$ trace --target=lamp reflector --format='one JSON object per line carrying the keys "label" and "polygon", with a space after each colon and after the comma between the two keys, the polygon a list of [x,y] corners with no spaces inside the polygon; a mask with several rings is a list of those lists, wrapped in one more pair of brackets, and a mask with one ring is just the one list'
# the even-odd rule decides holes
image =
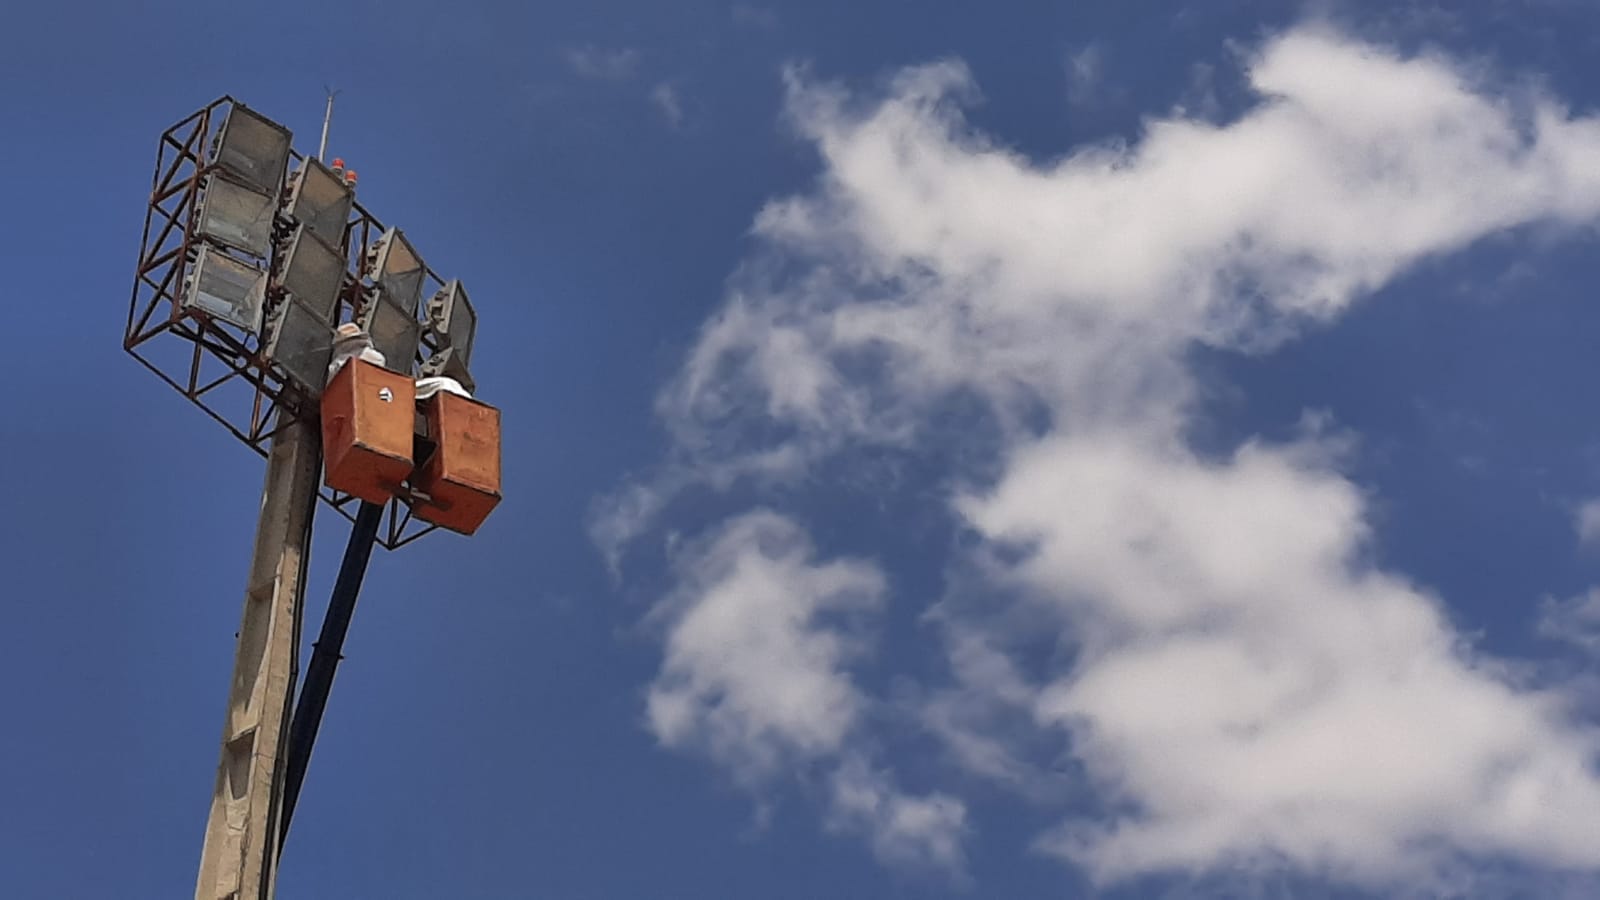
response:
{"label": "lamp reflector", "polygon": [[280,366],[291,381],[312,397],[319,397],[327,381],[327,369],[331,361],[335,334],[332,327],[297,302],[290,300],[283,303],[274,317],[265,356]]}
{"label": "lamp reflector", "polygon": [[353,202],[353,194],[340,176],[316,159],[307,159],[296,174],[288,208],[289,215],[331,245],[337,247],[342,246]]}
{"label": "lamp reflector", "polygon": [[280,192],[290,150],[291,134],[289,130],[238,104],[231,107],[218,136],[215,160],[217,164],[247,184],[274,197]]}
{"label": "lamp reflector", "polygon": [[185,307],[202,311],[214,318],[233,324],[253,334],[260,330],[265,294],[266,274],[211,247],[202,246],[197,257],[193,276],[187,282],[183,303]]}
{"label": "lamp reflector", "polygon": [[416,317],[426,272],[423,262],[398,228],[389,228],[380,240],[370,274],[381,290],[382,295],[410,316]]}
{"label": "lamp reflector", "polygon": [[264,258],[270,254],[272,228],[276,205],[276,198],[214,173],[206,178],[203,202],[199,211],[198,230],[201,235],[254,256]]}
{"label": "lamp reflector", "polygon": [[339,293],[345,273],[345,257],[311,232],[302,224],[294,233],[284,254],[280,276],[274,285],[286,291],[296,300],[330,324],[336,320]]}
{"label": "lamp reflector", "polygon": [[420,324],[416,319],[380,297],[368,302],[363,314],[361,325],[371,336],[374,348],[385,356],[385,368],[410,375],[420,338]]}

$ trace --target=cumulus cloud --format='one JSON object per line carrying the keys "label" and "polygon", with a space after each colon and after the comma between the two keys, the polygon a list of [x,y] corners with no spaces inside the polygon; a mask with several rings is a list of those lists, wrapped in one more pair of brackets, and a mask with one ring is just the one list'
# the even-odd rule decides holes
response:
{"label": "cumulus cloud", "polygon": [[869,703],[853,682],[849,667],[871,648],[862,620],[880,608],[886,583],[876,567],[857,560],[817,561],[805,533],[791,519],[760,510],[734,519],[678,557],[678,588],[653,614],[665,625],[665,660],[647,695],[647,724],[664,746],[700,752],[727,766],[739,782],[753,791],[788,774],[817,768],[829,773],[833,827],[868,835],[877,854],[888,863],[961,870],[965,807],[947,795],[912,796],[895,788],[890,771],[871,768],[860,751],[845,745]]}
{"label": "cumulus cloud", "polygon": [[1600,498],[1589,500],[1579,505],[1574,514],[1574,524],[1580,546],[1589,549],[1600,547]]}
{"label": "cumulus cloud", "polygon": [[878,859],[890,864],[920,869],[929,868],[959,874],[964,870],[965,861],[961,841],[965,830],[966,810],[963,802],[939,792],[926,796],[910,796],[896,789],[884,772],[871,770],[860,758],[850,758],[832,775],[832,823],[838,829],[866,833]]}
{"label": "cumulus cloud", "polygon": [[1582,594],[1564,599],[1549,598],[1542,604],[1538,630],[1542,636],[1570,644],[1600,660],[1600,588],[1591,588]]}
{"label": "cumulus cloud", "polygon": [[1558,698],[1514,689],[1461,646],[1434,599],[1398,578],[1358,564],[1362,503],[1350,483],[1275,448],[1251,445],[1223,463],[1202,463],[1179,453],[1155,453],[1117,438],[1063,438],[1027,448],[995,492],[970,506],[969,519],[993,539],[1028,542],[1033,549],[1015,573],[1076,632],[1078,663],[1042,690],[1034,706],[1039,723],[1070,734],[1072,750],[1130,811],[1103,820],[1075,822],[1045,843],[1107,879],[1157,868],[1205,868],[1225,859],[1268,854],[1314,868],[1409,879],[1432,877],[1437,860],[1417,845],[1435,841],[1478,853],[1506,852],[1557,866],[1600,866],[1600,853],[1585,833],[1600,822],[1600,786],[1592,767],[1599,744],[1592,732],[1568,724]]}
{"label": "cumulus cloud", "polygon": [[[1057,160],[1030,160],[970,127],[960,109],[978,90],[957,62],[907,69],[876,99],[791,75],[789,121],[822,157],[816,189],[766,206],[755,227],[764,249],[746,264],[657,406],[675,444],[662,481],[634,488],[611,550],[647,528],[669,494],[699,471],[773,482],[865,445],[927,456],[930,424],[965,403],[969,453],[942,475],[952,520],[978,538],[965,564],[980,576],[953,589],[929,615],[945,635],[950,677],[925,687],[922,719],[965,772],[1030,790],[1048,760],[1065,754],[1080,770],[1093,807],[1068,809],[1036,845],[1106,882],[1155,871],[1215,872],[1240,863],[1279,865],[1367,883],[1425,882],[1462,855],[1575,871],[1600,869],[1600,735],[1559,690],[1527,687],[1462,641],[1439,597],[1372,562],[1366,497],[1339,469],[1350,439],[1323,426],[1288,444],[1254,440],[1223,456],[1198,454],[1184,438],[1200,413],[1187,355],[1195,345],[1265,353],[1336,317],[1410,267],[1520,225],[1591,223],[1600,211],[1600,121],[1573,117],[1551,99],[1497,94],[1438,57],[1406,57],[1314,28],[1273,38],[1247,63],[1257,105],[1228,124],[1157,118],[1129,145],[1082,147]],[[823,754],[836,762],[833,816],[875,823],[874,848],[892,858],[895,832],[956,834],[968,824],[948,792],[897,805],[848,759],[871,744],[863,694],[841,672],[857,646],[817,618],[823,610],[886,602],[867,563],[813,563],[799,526],[766,513],[722,527],[676,597],[661,679],[651,693],[651,720],[665,744],[697,746],[738,772],[767,772]]]}
{"label": "cumulus cloud", "polygon": [[861,613],[877,608],[885,588],[877,568],[854,560],[813,564],[808,540],[794,522],[772,513],[755,512],[731,521],[706,543],[681,557],[679,592],[656,611],[669,621],[663,670],[647,695],[649,723],[656,736],[669,747],[697,744],[753,781],[772,775],[787,761],[812,759],[836,751],[863,703],[844,667],[863,650],[859,630],[825,625],[820,620],[829,613]]}

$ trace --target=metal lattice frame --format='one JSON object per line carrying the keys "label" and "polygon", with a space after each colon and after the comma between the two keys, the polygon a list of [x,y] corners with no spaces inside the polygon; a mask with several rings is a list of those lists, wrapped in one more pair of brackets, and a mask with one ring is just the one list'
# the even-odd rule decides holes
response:
{"label": "metal lattice frame", "polygon": [[[316,401],[303,395],[279,365],[263,356],[264,338],[182,303],[180,297],[202,243],[213,252],[231,252],[196,235],[201,188],[217,166],[212,145],[215,134],[238,101],[225,95],[167,129],[161,136],[123,341],[126,351],[263,458],[276,431],[288,423],[318,416]],[[339,248],[346,253],[346,270],[334,322],[355,321],[370,293],[362,277],[363,265],[386,228],[357,201]],[[377,542],[394,550],[438,528],[413,517],[409,494],[404,490],[388,502]],[[352,523],[359,499],[322,486],[319,497]],[[281,219],[274,227],[271,264],[278,267],[288,232]],[[415,364],[439,349],[425,327]],[[428,267],[423,295],[425,299],[445,283]],[[263,320],[268,322],[284,299],[268,294]],[[304,156],[290,149],[293,162],[301,162]],[[280,409],[290,414],[279,421]]]}

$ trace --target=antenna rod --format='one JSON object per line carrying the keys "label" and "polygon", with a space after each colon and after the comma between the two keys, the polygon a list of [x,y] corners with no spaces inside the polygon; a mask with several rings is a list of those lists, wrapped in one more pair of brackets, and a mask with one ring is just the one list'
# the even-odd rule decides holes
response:
{"label": "antenna rod", "polygon": [[319,161],[325,158],[335,97],[340,91],[328,89],[325,85],[325,90],[327,95],[324,119],[317,157]]}

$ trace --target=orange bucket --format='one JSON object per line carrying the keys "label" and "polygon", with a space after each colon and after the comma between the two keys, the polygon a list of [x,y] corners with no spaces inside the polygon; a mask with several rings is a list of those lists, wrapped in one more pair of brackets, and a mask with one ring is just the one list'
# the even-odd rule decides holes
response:
{"label": "orange bucket", "polygon": [[466,535],[473,534],[501,499],[500,412],[496,407],[441,390],[423,402],[422,408],[433,450],[412,475],[412,487],[428,496],[428,500],[415,503],[412,510],[418,518]]}
{"label": "orange bucket", "polygon": [[387,502],[412,471],[415,418],[415,383],[411,377],[354,357],[343,365],[323,393],[321,409],[326,484],[334,489],[379,504]]}

